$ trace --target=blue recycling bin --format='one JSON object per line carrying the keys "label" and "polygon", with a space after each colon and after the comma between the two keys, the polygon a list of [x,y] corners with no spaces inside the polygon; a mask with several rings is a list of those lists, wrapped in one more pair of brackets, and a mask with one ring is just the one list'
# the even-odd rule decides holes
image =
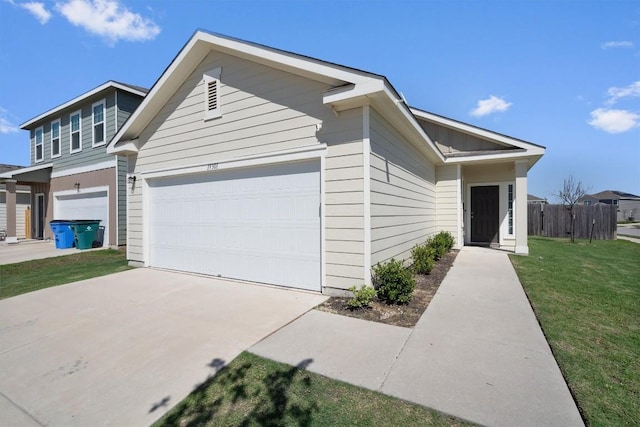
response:
{"label": "blue recycling bin", "polygon": [[72,222],[67,220],[50,220],[50,226],[54,236],[55,244],[56,249],[64,249],[71,248],[75,247],[75,236],[73,231],[71,227]]}

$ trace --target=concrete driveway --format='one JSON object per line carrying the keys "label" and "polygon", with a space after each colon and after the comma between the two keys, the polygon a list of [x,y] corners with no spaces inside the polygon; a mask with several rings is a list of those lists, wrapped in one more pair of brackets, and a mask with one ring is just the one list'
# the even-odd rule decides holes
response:
{"label": "concrete driveway", "polygon": [[71,254],[80,252],[80,250],[74,248],[66,249],[56,249],[54,241],[32,240],[22,241],[16,244],[9,244],[5,242],[0,242],[0,265],[16,263],[30,260],[47,258]]}
{"label": "concrete driveway", "polygon": [[101,425],[144,426],[152,423],[238,354],[309,310],[326,299],[322,295],[149,269],[136,269],[111,275],[47,289],[0,301],[0,424],[13,426],[60,425],[97,426]]}

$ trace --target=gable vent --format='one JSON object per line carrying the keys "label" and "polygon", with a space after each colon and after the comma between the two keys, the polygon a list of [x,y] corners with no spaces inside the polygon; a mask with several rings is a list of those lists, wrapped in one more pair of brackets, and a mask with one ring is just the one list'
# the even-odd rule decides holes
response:
{"label": "gable vent", "polygon": [[220,83],[221,67],[219,67],[203,74],[204,87],[203,91],[204,99],[204,121],[221,117],[220,92],[221,87]]}
{"label": "gable vent", "polygon": [[218,107],[218,93],[217,80],[213,80],[208,83],[207,87],[208,97],[208,111],[216,110]]}

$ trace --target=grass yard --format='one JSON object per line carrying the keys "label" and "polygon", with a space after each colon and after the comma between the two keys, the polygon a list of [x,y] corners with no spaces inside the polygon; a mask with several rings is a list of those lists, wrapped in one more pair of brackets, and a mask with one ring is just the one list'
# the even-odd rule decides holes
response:
{"label": "grass yard", "polygon": [[574,244],[564,240],[532,237],[529,241],[530,253],[529,257],[511,256],[512,261],[560,367],[584,417],[589,425],[608,426],[636,425],[640,417],[640,244],[624,241],[578,241]]}
{"label": "grass yard", "polygon": [[129,269],[124,253],[116,250],[98,250],[57,257],[41,259],[6,265],[0,265],[0,300],[41,289],[114,273]]}
{"label": "grass yard", "polygon": [[221,369],[217,375],[193,392],[153,426],[172,426],[211,425],[220,426],[420,426],[457,426],[468,425],[461,421],[397,399],[321,376],[300,368],[279,363],[245,352],[232,361],[228,366]]}

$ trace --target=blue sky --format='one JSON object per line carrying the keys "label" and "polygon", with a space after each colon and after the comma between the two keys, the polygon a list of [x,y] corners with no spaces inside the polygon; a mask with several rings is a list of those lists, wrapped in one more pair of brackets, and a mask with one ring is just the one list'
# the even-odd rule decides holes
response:
{"label": "blue sky", "polygon": [[196,29],[200,28],[384,75],[414,107],[546,146],[548,152],[530,172],[529,193],[548,198],[562,186],[562,180],[571,174],[593,192],[612,189],[640,194],[640,3],[636,1],[284,1],[62,0],[0,0],[0,163],[29,165],[28,134],[18,128],[21,123],[111,79],[147,87],[152,85]]}

